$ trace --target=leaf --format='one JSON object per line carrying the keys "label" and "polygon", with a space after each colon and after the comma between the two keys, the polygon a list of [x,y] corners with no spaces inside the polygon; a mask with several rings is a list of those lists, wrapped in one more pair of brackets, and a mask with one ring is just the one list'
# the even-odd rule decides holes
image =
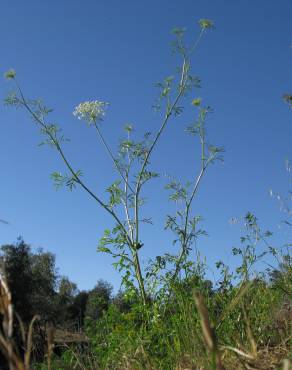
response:
{"label": "leaf", "polygon": [[98,252],[109,253],[111,254],[111,250],[109,248],[101,246],[100,245],[97,249]]}
{"label": "leaf", "polygon": [[177,27],[171,30],[172,34],[174,34],[176,37],[181,38],[183,37],[186,30],[186,28],[183,28]]}
{"label": "leaf", "polygon": [[179,107],[174,107],[173,110],[175,116],[178,116],[182,114],[184,109],[185,108],[181,107],[177,106]]}
{"label": "leaf", "polygon": [[58,189],[63,186],[66,179],[65,175],[64,177],[60,172],[53,172],[50,176],[53,181],[56,188],[57,189]]}
{"label": "leaf", "polygon": [[6,105],[10,105],[15,107],[16,108],[22,107],[23,105],[22,101],[19,98],[16,92],[14,91],[13,91],[9,93],[4,100],[4,104]]}

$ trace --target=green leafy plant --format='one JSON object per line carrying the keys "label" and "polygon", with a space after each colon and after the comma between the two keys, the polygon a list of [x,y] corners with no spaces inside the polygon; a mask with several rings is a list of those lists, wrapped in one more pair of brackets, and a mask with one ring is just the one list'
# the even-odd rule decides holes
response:
{"label": "green leafy plant", "polygon": [[[207,30],[213,28],[213,22],[206,19],[199,20],[200,32],[198,38],[188,47],[185,42],[185,30],[176,28],[173,32],[175,39],[172,45],[174,51],[179,56],[181,63],[177,73],[164,79],[164,81],[157,84],[160,92],[155,109],[161,111],[162,121],[158,131],[154,134],[147,132],[141,141],[134,140],[132,124],[125,127],[125,138],[121,140],[117,153],[113,152],[102,133],[101,122],[104,120],[108,103],[100,101],[89,101],[81,103],[74,109],[73,113],[78,119],[86,122],[97,134],[112,162],[119,178],[106,189],[110,199],[105,200],[91,189],[83,179],[83,173],[71,164],[64,151],[63,144],[67,141],[58,125],[49,121],[49,115],[52,110],[45,105],[40,99],[34,100],[26,98],[17,80],[16,72],[11,69],[4,76],[15,83],[16,91],[8,95],[5,101],[7,105],[25,109],[30,115],[44,137],[42,144],[46,144],[57,150],[67,169],[68,173],[54,172],[51,176],[57,188],[65,186],[72,190],[77,186],[83,188],[105,211],[111,215],[115,223],[112,229],[106,229],[99,243],[98,250],[112,255],[115,260],[114,265],[122,274],[122,281],[128,291],[136,292],[136,282],[138,286],[142,302],[146,305],[147,299],[146,287],[151,273],[145,275],[141,266],[140,257],[140,251],[144,246],[141,233],[141,223],[152,223],[151,219],[142,218],[142,207],[145,202],[143,194],[144,185],[160,175],[151,169],[151,155],[156,150],[163,133],[172,120],[184,113],[183,103],[191,91],[200,85],[200,79],[191,73],[191,60],[200,40]],[[194,98],[192,102],[195,117],[191,125],[187,126],[186,131],[190,134],[198,137],[201,148],[201,168],[198,174],[185,185],[178,181],[171,181],[166,187],[170,192],[170,200],[185,205],[173,216],[168,215],[165,228],[171,230],[176,236],[175,242],[179,243],[179,250],[177,254],[157,257],[160,272],[169,262],[172,266],[172,273],[165,274],[166,280],[174,283],[182,269],[186,271],[192,265],[188,261],[188,257],[197,238],[205,233],[197,227],[200,217],[192,216],[191,207],[201,181],[209,165],[221,157],[222,149],[208,143],[206,133],[206,118],[211,111],[210,107],[203,105],[201,98]],[[125,216],[120,216],[122,208]]]}

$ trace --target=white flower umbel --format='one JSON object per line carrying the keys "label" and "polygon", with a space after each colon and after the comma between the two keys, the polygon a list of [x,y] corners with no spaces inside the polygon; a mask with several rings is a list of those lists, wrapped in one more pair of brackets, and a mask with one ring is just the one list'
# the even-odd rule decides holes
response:
{"label": "white flower umbel", "polygon": [[89,101],[81,103],[74,109],[73,114],[74,116],[81,120],[84,120],[90,124],[92,123],[96,123],[98,121],[102,121],[102,120],[105,115],[105,109],[108,104],[109,103],[98,101]]}

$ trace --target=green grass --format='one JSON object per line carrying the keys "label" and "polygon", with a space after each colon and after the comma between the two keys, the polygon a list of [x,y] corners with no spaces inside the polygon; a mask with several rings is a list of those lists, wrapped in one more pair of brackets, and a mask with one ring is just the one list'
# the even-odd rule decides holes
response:
{"label": "green grass", "polygon": [[[186,288],[184,284],[176,287],[171,297],[163,302],[152,301],[147,307],[135,303],[127,312],[121,312],[113,303],[100,320],[87,322],[87,334],[90,340],[90,347],[85,351],[75,348],[68,348],[61,358],[55,359],[53,369],[147,369],[220,369],[220,367],[228,369],[244,369],[248,366],[258,369],[284,369],[282,362],[284,358],[288,358],[291,338],[291,322],[289,322],[288,312],[279,319],[278,315],[285,302],[289,302],[289,297],[277,286],[268,284],[262,280],[253,280],[241,285],[241,287],[232,287],[223,292],[204,289],[200,284]],[[203,300],[203,308],[198,307],[194,295],[196,291]],[[205,325],[207,320],[210,324],[210,328]],[[218,357],[223,365],[218,364]]]}

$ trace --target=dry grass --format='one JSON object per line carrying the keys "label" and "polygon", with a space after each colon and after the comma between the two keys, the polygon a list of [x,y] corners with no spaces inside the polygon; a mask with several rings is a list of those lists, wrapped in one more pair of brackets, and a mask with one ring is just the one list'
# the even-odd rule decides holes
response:
{"label": "dry grass", "polygon": [[[31,356],[33,348],[33,331],[34,323],[40,318],[36,315],[31,321],[27,331],[27,333],[19,316],[14,313],[11,294],[3,269],[0,272],[0,311],[2,318],[2,329],[0,333],[0,349],[6,360],[10,370],[29,370],[31,367]],[[22,356],[13,338],[14,321],[14,317],[16,317],[18,321],[24,350],[24,354]]]}

